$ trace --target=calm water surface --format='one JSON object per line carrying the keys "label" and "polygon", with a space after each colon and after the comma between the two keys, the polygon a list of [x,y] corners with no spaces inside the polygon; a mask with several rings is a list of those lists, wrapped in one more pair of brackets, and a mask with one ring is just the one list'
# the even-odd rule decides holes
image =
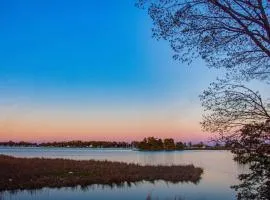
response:
{"label": "calm water surface", "polygon": [[90,159],[101,160],[121,161],[131,163],[138,163],[142,165],[150,164],[153,165],[173,165],[193,164],[204,169],[204,173],[201,180],[198,184],[188,183],[182,183],[174,184],[161,181],[157,181],[153,183],[147,182],[140,182],[129,185],[125,184],[121,186],[113,186],[93,185],[86,188],[77,187],[75,188],[69,188],[53,189],[47,188],[31,191],[27,190],[14,192],[4,192],[0,193],[0,200],[29,200],[36,199],[40,200],[55,199],[65,200],[78,199],[86,200],[93,199],[103,199],[118,200],[122,199],[137,200],[142,200],[150,199],[169,200],[177,199],[186,200],[226,200],[235,199],[235,192],[229,187],[238,183],[237,178],[238,174],[247,170],[244,166],[240,165],[233,161],[233,157],[231,153],[227,151],[215,151],[211,150],[199,151],[152,152],[143,152],[130,150],[108,149],[59,148],[14,147],[0,147],[0,154],[10,155],[20,157],[35,157],[58,158],[66,158],[80,160],[86,160]]}

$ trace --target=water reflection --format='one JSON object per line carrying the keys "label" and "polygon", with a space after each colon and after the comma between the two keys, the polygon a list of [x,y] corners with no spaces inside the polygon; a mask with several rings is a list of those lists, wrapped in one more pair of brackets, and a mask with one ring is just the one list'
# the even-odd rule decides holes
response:
{"label": "water reflection", "polygon": [[[185,198],[180,196],[175,196],[173,197],[168,197],[163,200],[184,200],[185,200]],[[161,200],[163,199],[161,199],[158,197],[152,196],[151,192],[150,194],[147,195],[146,200]]]}
{"label": "water reflection", "polygon": [[133,163],[138,163],[142,165],[168,165],[193,164],[204,169],[201,181],[197,185],[190,183],[181,183],[175,184],[162,181],[156,181],[153,183],[143,181],[138,183],[126,183],[122,185],[105,186],[103,185],[95,185],[84,187],[53,189],[45,188],[41,190],[29,191],[6,192],[2,193],[0,198],[5,199],[18,200],[35,199],[39,200],[56,199],[63,199],[67,200],[72,199],[127,199],[131,200],[140,199],[145,200],[151,193],[151,199],[172,199],[199,200],[223,200],[234,199],[236,192],[229,187],[238,183],[237,175],[248,170],[242,165],[240,165],[233,161],[233,156],[230,152],[224,151],[196,151],[162,152],[145,152],[125,150],[121,151],[113,149],[107,150],[75,149],[35,148],[0,148],[0,153],[24,157],[33,157],[68,158],[81,160],[90,159],[119,161]]}
{"label": "water reflection", "polygon": [[0,192],[0,200],[14,200],[21,199],[19,200],[34,199],[38,199],[42,200],[49,199],[87,199],[122,199],[127,199],[133,200],[137,199],[148,200],[158,199],[163,200],[176,199],[183,200],[188,198],[180,195],[175,189],[170,187],[173,185],[177,188],[177,184],[168,183],[168,182],[161,181],[149,182],[144,181],[140,182],[132,183],[127,183],[119,185],[93,185],[85,187],[77,186],[78,187],[57,188],[45,188],[37,190],[19,190]]}
{"label": "water reflection", "polygon": [[[139,163],[143,163],[145,165],[161,164],[164,165],[172,165],[176,163],[175,152],[165,152],[161,151],[163,152],[144,152],[141,156],[139,153],[138,162]],[[178,156],[178,160],[181,156],[181,155],[180,153]]]}

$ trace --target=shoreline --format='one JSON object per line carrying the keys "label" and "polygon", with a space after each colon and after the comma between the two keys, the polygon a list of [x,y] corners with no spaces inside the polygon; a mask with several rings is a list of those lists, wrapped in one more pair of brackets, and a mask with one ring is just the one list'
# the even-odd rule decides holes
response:
{"label": "shoreline", "polygon": [[10,146],[0,145],[0,149],[1,147],[8,148],[15,148],[13,147],[20,148],[50,148],[67,149],[81,149],[98,150],[128,150],[144,152],[174,152],[185,151],[200,150],[204,151],[205,150],[224,150],[231,151],[231,149],[227,148],[187,148],[183,149],[165,150],[145,150],[134,148],[115,147],[93,147],[68,147],[50,146]]}
{"label": "shoreline", "polygon": [[187,182],[198,183],[203,172],[203,169],[192,165],[162,166],[143,166],[136,164],[130,164],[121,162],[103,161],[92,160],[84,161],[79,161],[67,159],[28,158],[22,158],[0,155],[0,191],[23,189],[39,189],[45,187],[57,188],[62,187],[87,186],[94,184],[102,184],[107,185],[129,183],[144,181],[152,181],[161,180],[174,183],[183,182]]}

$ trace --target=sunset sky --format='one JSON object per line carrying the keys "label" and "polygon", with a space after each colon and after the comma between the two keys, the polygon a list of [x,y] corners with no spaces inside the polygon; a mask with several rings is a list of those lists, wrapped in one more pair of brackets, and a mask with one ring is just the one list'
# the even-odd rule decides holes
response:
{"label": "sunset sky", "polygon": [[22,140],[38,142],[60,140],[121,140],[130,141],[148,136],[165,137],[172,137],[177,140],[190,141],[207,140],[208,134],[202,132],[199,123],[202,113],[198,96],[216,77],[220,72],[213,69],[209,70],[203,61],[198,59],[188,66],[172,59],[173,52],[167,42],[153,39],[151,31],[152,25],[151,20],[146,11],[136,8],[133,1],[122,0],[110,1],[94,0],[90,1],[44,0],[23,1],[3,0],[0,9],[0,23],[1,27],[0,38],[0,141],[13,140],[17,141]]}

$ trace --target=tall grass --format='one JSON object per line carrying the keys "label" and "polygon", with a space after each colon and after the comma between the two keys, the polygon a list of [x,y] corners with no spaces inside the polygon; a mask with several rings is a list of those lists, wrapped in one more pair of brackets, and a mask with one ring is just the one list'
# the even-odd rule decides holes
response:
{"label": "tall grass", "polygon": [[64,159],[25,158],[17,158],[9,156],[0,155],[0,191],[18,189],[35,189],[45,187],[59,187],[76,186],[78,185],[85,186],[93,184],[120,184],[126,182],[128,183],[142,181],[149,181],[162,180],[176,183],[177,182],[190,182],[197,183],[200,179],[203,170],[192,165],[180,166],[142,166],[135,164],[129,164],[120,162],[102,161],[91,160],[87,161],[79,161]]}

